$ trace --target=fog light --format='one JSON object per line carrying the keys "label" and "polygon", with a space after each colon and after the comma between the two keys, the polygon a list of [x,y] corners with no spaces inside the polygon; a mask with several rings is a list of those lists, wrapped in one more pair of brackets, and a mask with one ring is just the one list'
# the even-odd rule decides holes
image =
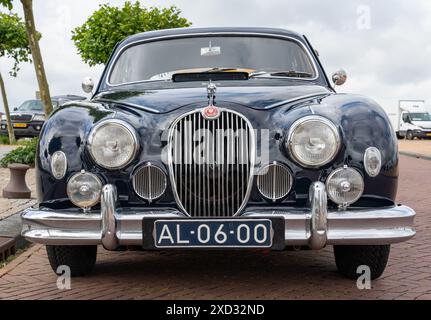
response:
{"label": "fog light", "polygon": [[67,167],[67,158],[63,151],[57,151],[52,155],[51,160],[51,171],[53,176],[58,180],[59,180],[63,179],[66,173]]}
{"label": "fog light", "polygon": [[331,200],[337,204],[343,206],[347,206],[356,202],[362,196],[364,189],[364,183],[362,175],[354,169],[345,167],[336,170],[330,174],[328,178],[326,183],[328,195]]}
{"label": "fog light", "polygon": [[75,205],[84,209],[88,209],[95,205],[100,201],[102,187],[102,182],[96,175],[82,171],[82,172],[73,176],[69,181],[67,187],[67,193],[71,202]]}
{"label": "fog light", "polygon": [[382,164],[382,159],[380,151],[376,148],[375,147],[371,147],[366,150],[364,157],[364,166],[367,173],[370,177],[374,177],[378,176],[381,170]]}

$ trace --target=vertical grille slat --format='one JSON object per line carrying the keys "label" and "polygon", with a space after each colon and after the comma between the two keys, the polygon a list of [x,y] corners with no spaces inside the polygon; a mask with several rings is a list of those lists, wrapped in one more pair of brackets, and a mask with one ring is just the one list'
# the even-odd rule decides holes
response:
{"label": "vertical grille slat", "polygon": [[239,213],[245,204],[251,189],[252,171],[254,164],[254,137],[252,128],[248,120],[238,113],[224,109],[218,118],[213,120],[205,119],[200,109],[176,120],[171,129],[169,139],[169,145],[171,157],[169,168],[174,192],[178,204],[185,213],[192,217],[226,217],[233,216]]}

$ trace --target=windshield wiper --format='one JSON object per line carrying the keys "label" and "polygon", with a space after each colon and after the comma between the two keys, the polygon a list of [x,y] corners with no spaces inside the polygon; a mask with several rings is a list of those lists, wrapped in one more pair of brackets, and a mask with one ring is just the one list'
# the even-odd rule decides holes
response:
{"label": "windshield wiper", "polygon": [[260,71],[250,74],[250,77],[269,76],[280,77],[286,77],[305,78],[310,78],[314,75],[313,74],[299,71],[292,70],[290,71],[282,71],[272,72]]}

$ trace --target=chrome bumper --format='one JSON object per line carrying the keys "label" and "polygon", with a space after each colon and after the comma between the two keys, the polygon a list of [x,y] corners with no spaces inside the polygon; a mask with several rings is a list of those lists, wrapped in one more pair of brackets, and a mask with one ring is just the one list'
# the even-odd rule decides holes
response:
{"label": "chrome bumper", "polygon": [[[381,245],[402,242],[411,238],[416,234],[413,226],[415,213],[412,209],[405,206],[377,209],[334,211],[327,211],[327,196],[324,183],[316,182],[310,187],[310,209],[278,210],[260,208],[256,209],[251,208],[246,210],[243,217],[268,218],[283,218],[285,222],[284,237],[286,246],[308,246],[316,251],[328,245]],[[122,209],[116,207],[117,194],[114,185],[107,185],[103,188],[100,213],[55,212],[48,210],[28,209],[22,213],[23,228],[22,235],[31,242],[50,245],[102,245],[109,250],[115,250],[121,246],[143,246],[143,224],[146,219],[187,218],[175,209],[153,210],[142,211],[138,213],[132,209]]]}

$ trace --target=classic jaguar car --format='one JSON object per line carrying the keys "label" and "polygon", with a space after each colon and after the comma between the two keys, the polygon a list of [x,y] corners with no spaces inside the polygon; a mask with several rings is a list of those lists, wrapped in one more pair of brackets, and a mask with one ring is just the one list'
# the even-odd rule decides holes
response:
{"label": "classic jaguar car", "polygon": [[[372,100],[359,95],[337,94],[327,77],[317,54],[306,37],[290,31],[267,28],[191,28],[148,32],[129,37],[116,46],[91,100],[65,104],[53,113],[42,129],[37,157],[38,207],[22,212],[23,236],[33,242],[46,245],[50,264],[55,272],[60,265],[70,266],[73,277],[89,273],[95,265],[98,245],[108,250],[195,250],[197,256],[201,250],[265,250],[306,249],[319,250],[333,245],[336,264],[341,274],[355,279],[359,266],[368,266],[373,279],[384,273],[392,244],[406,241],[415,235],[413,209],[396,203],[398,179],[398,153],[396,136],[384,111]],[[339,86],[346,80],[346,73],[341,71],[334,74],[333,81]],[[82,84],[86,92],[93,92],[92,80],[88,79]]]}

